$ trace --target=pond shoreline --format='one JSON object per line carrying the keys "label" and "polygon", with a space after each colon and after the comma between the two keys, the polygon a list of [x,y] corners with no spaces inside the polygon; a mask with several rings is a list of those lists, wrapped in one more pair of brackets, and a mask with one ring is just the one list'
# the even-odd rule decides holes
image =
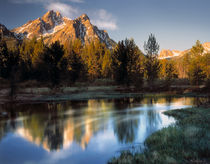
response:
{"label": "pond shoreline", "polygon": [[[125,97],[126,93],[122,94],[118,93],[115,99],[99,99],[76,101],[70,101],[58,102],[56,101],[37,104],[30,103],[16,104],[9,103],[4,105],[0,105],[0,118],[3,135],[2,141],[9,140],[7,145],[0,143],[0,150],[4,157],[10,152],[14,150],[13,145],[17,143],[22,143],[23,140],[29,143],[27,150],[22,148],[22,144],[17,147],[18,152],[22,153],[15,161],[9,163],[25,163],[22,161],[27,161],[25,154],[30,151],[36,149],[37,153],[33,153],[29,160],[39,163],[37,159],[33,156],[40,153],[48,154],[41,159],[47,161],[52,157],[47,155],[54,155],[56,149],[56,154],[60,154],[60,152],[70,152],[73,150],[77,149],[76,155],[70,153],[61,161],[78,161],[74,163],[83,163],[86,161],[94,161],[91,163],[105,163],[110,160],[117,151],[127,147],[134,143],[144,143],[145,139],[153,133],[176,122],[173,117],[169,117],[163,114],[163,111],[194,106],[197,100],[206,101],[206,98],[201,97],[191,97],[179,95],[151,94],[144,94],[142,98],[140,94],[132,95],[138,98],[120,98],[120,96]],[[15,140],[8,138],[9,134],[15,136],[19,135],[19,139]],[[9,162],[9,157],[5,158],[5,163]],[[91,90],[93,96],[97,96],[94,91]],[[98,153],[99,158],[96,159],[94,155]],[[106,94],[110,93],[113,98],[113,93],[107,91]],[[84,158],[80,158],[82,153]],[[131,93],[126,94],[130,97]],[[37,146],[41,149],[37,150]],[[60,164],[60,161],[55,162]],[[41,141],[48,141],[47,143]],[[82,95],[79,91],[78,94]]]}
{"label": "pond shoreline", "polygon": [[210,162],[210,147],[209,143],[210,123],[210,104],[206,104],[202,107],[196,108],[196,107],[184,109],[180,109],[169,111],[163,113],[169,116],[173,116],[177,121],[175,124],[157,131],[147,138],[144,144],[147,148],[141,153],[133,153],[128,150],[121,153],[119,157],[115,157],[110,160],[109,163],[170,163],[199,163],[206,164]]}
{"label": "pond shoreline", "polygon": [[64,87],[55,89],[51,89],[46,87],[40,88],[36,87],[32,88],[23,88],[16,90],[16,95],[15,93],[12,97],[8,95],[10,94],[10,88],[5,88],[0,90],[0,104],[11,103],[9,102],[18,103],[33,103],[56,102],[62,101],[77,100],[100,99],[105,99],[126,98],[132,98],[146,96],[157,95],[162,96],[160,95],[187,96],[195,97],[198,96],[203,96],[205,97],[210,95],[207,93],[202,93],[198,94],[197,92],[185,91],[186,92],[167,91],[163,92],[159,91],[154,92],[144,91],[146,90],[139,91],[132,87],[112,86],[90,86],[88,87]]}

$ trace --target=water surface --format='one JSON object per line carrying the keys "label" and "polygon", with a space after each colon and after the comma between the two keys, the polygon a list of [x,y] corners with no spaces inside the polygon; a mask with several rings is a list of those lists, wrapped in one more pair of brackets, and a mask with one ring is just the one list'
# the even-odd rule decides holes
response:
{"label": "water surface", "polygon": [[73,101],[58,103],[26,104],[7,104],[0,106],[0,113],[4,116],[0,121],[0,163],[7,164],[43,164],[98,163],[96,164],[105,163],[119,151],[127,149],[134,145],[140,145],[144,142],[146,138],[154,132],[175,122],[173,118],[162,114],[163,111],[176,109],[190,107],[196,104],[201,100],[197,98],[181,97],[182,98],[166,97],[161,97],[155,96],[153,97],[131,98],[107,100],[95,100]]}

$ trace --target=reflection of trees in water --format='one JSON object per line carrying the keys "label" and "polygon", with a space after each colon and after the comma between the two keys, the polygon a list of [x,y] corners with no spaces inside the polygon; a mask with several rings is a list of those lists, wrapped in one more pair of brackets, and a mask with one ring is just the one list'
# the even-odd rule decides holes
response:
{"label": "reflection of trees in water", "polygon": [[142,100],[143,105],[144,104],[147,104],[147,106],[151,106],[151,107],[155,105],[153,104],[165,104],[166,106],[170,106],[173,102],[180,101],[180,98],[177,98],[173,96],[168,95],[166,96],[159,96],[147,97]]}
{"label": "reflection of trees in water", "polygon": [[[111,116],[113,119],[113,124],[114,132],[118,139],[122,143],[130,143],[134,141],[137,135],[140,120],[137,118],[141,113],[128,109],[135,107],[136,104],[150,104],[150,106],[158,102],[171,104],[174,100],[178,101],[178,99],[170,97],[160,98],[145,98],[142,97],[138,98],[129,98],[110,100],[95,100],[73,101],[61,103],[53,103],[20,105],[8,104],[1,106],[1,112],[6,111],[7,113],[8,121],[0,121],[0,140],[9,132],[15,132],[20,134],[29,141],[43,146],[46,150],[57,150],[63,148],[66,144],[69,145],[73,142],[78,143],[84,150],[91,139],[98,132],[107,128],[109,119]],[[151,132],[157,129],[161,122],[160,115],[154,111],[144,111],[146,122],[147,133]],[[198,98],[194,98],[194,103],[206,101],[206,99]],[[26,116],[30,116],[18,121],[15,119]],[[72,110],[74,112],[68,112]]]}
{"label": "reflection of trees in water", "polygon": [[199,106],[204,105],[205,105],[205,104],[210,102],[210,97],[194,97],[193,100],[193,105],[195,105],[199,107]]}
{"label": "reflection of trees in water", "polygon": [[5,122],[1,122],[0,125],[0,142],[2,138],[3,139],[5,135],[9,132],[9,130],[7,126],[7,123]]}
{"label": "reflection of trees in water", "polygon": [[[48,104],[48,105],[44,107],[47,107],[46,111],[48,111],[47,114],[34,111],[35,112],[30,111],[32,112],[29,118],[23,120],[23,129],[20,133],[25,133],[23,134],[22,134],[26,139],[37,144],[37,145],[41,145],[45,144],[45,148],[48,150],[57,150],[61,148],[62,148],[63,136],[63,130],[62,123],[63,125],[63,120],[59,114],[62,111],[58,110],[60,109],[60,105],[58,104]],[[48,109],[49,110],[51,111],[49,113]]]}
{"label": "reflection of trees in water", "polygon": [[79,114],[82,116],[80,118],[78,114],[76,119],[75,117],[74,119],[74,123],[76,127],[74,131],[74,141],[75,141],[80,144],[80,146],[84,149],[86,148],[92,136],[96,135],[96,133],[107,128],[107,126],[109,115],[109,110],[113,108],[113,104],[112,101],[108,100],[89,100],[87,104],[86,108],[84,108],[84,112]]}
{"label": "reflection of trees in water", "polygon": [[130,107],[130,98],[123,98],[121,99],[114,99],[114,109],[119,110],[123,110]]}
{"label": "reflection of trees in water", "polygon": [[82,107],[86,107],[88,104],[88,100],[82,100],[80,101],[70,101],[66,103],[65,109],[81,109]]}
{"label": "reflection of trees in water", "polygon": [[[10,132],[16,132],[29,141],[32,142],[36,143],[38,145],[43,145],[44,143],[45,142],[47,149],[52,150],[56,150],[62,147],[63,130],[61,124],[62,126],[62,120],[64,120],[57,116],[59,116],[59,111],[60,105],[56,104],[31,104],[27,105],[14,105],[12,106],[10,105],[4,108],[7,112],[9,117],[7,121],[7,122],[11,123],[10,124],[7,129],[4,129],[3,132],[4,134],[8,133],[8,128]],[[25,116],[29,116],[20,121],[14,120],[17,118],[23,117]],[[0,122],[1,125],[3,123],[1,122]]]}
{"label": "reflection of trees in water", "polygon": [[141,102],[142,98],[126,98],[122,99],[115,99],[114,102],[114,108],[116,112],[113,113],[113,126],[114,132],[117,137],[119,142],[124,143],[132,143],[136,138],[139,122],[139,118],[137,118],[135,117],[139,115],[139,112],[137,112],[129,110],[131,108],[132,108],[135,103],[137,103]]}
{"label": "reflection of trees in water", "polygon": [[153,106],[154,102],[153,103],[153,98],[147,98],[147,105],[149,106]]}
{"label": "reflection of trees in water", "polygon": [[0,140],[8,133],[14,131],[19,125],[19,121],[17,124],[15,120],[18,116],[18,114],[16,112],[16,106],[14,104],[8,103],[10,104],[5,104],[0,106],[0,112],[5,114],[0,119]]}
{"label": "reflection of trees in water", "polygon": [[161,99],[154,97],[147,97],[143,99],[142,103],[148,105],[146,106],[151,107],[159,101]]}
{"label": "reflection of trees in water", "polygon": [[114,133],[115,133],[119,141],[119,142],[124,143],[130,143],[134,142],[134,141],[136,138],[139,122],[139,119],[133,118],[132,118],[133,116],[128,114],[123,117],[123,120],[119,120],[115,119],[113,123],[114,123],[113,125],[114,129]]}
{"label": "reflection of trees in water", "polygon": [[117,110],[124,110],[126,109],[135,107],[136,104],[139,104],[137,105],[141,104],[142,100],[144,99],[142,95],[141,97],[128,98],[128,97],[117,99],[115,99],[113,100],[114,104],[114,109]]}
{"label": "reflection of trees in water", "polygon": [[146,126],[146,135],[150,134],[159,128],[159,126],[162,122],[161,118],[159,113],[152,108],[154,104],[161,103],[166,103],[166,105],[170,105],[173,100],[172,97],[146,97],[148,98],[139,99],[138,101],[143,103],[147,105],[147,109],[143,111],[139,111],[135,113],[132,113],[135,111],[129,110],[131,111],[127,110],[132,106],[129,100],[121,100],[115,101],[115,106],[116,110],[120,108],[120,112],[114,114],[114,121],[113,123],[114,131],[118,139],[121,143],[132,143],[135,139],[136,138],[138,133],[137,132],[139,125],[140,119],[140,115],[144,115],[141,117],[144,117],[146,121],[141,123],[146,124],[142,126]]}
{"label": "reflection of trees in water", "polygon": [[[158,129],[158,127],[161,123],[162,121],[159,113],[151,108],[150,110],[148,107],[147,112],[146,110],[144,114],[146,121],[146,134],[151,134],[149,133],[153,132]],[[166,105],[170,105],[172,100],[171,97],[165,96],[167,97],[154,97],[146,98],[147,100],[146,99],[147,103],[147,106],[150,107],[154,106],[154,104],[161,103],[166,103]]]}
{"label": "reflection of trees in water", "polygon": [[169,106],[170,106],[173,101],[173,100],[172,96],[166,96],[165,100],[166,98],[166,105]]}
{"label": "reflection of trees in water", "polygon": [[46,127],[44,132],[44,136],[46,136],[43,138],[47,138],[48,144],[50,150],[58,150],[62,148],[63,146],[63,133],[64,129],[63,124],[64,124],[61,118],[60,120],[59,118],[55,117],[56,118],[52,118],[47,121]]}
{"label": "reflection of trees in water", "polygon": [[[21,126],[15,126],[20,123],[14,120],[14,125],[10,124],[9,127],[14,127],[13,131],[19,134],[23,137],[29,141],[34,143],[38,145],[42,145],[45,149],[50,151],[54,150],[58,150],[65,146],[64,144],[69,144],[73,142],[76,142],[81,145],[82,148],[85,149],[91,138],[94,135],[101,129],[100,125],[104,126],[108,120],[108,116],[106,113],[101,115],[100,113],[100,118],[98,118],[99,113],[106,109],[108,108],[112,108],[112,104],[108,102],[109,106],[106,106],[106,101],[100,100],[92,100],[88,101],[79,101],[62,103],[56,103],[24,105],[15,105],[14,110],[11,107],[10,109],[6,108],[9,116],[9,120],[12,120],[13,117],[16,118],[23,116],[29,116],[21,121]],[[0,122],[2,125],[0,129],[0,136],[5,136],[8,131],[2,123]],[[73,110],[74,108],[74,113],[69,115],[64,113],[66,111]],[[100,111],[96,110],[100,107]]]}
{"label": "reflection of trees in water", "polygon": [[162,121],[160,115],[160,114],[153,110],[148,110],[148,112],[147,110],[145,114],[146,122],[146,128],[147,134],[151,134],[149,133],[153,132],[158,129],[158,127],[161,123]]}

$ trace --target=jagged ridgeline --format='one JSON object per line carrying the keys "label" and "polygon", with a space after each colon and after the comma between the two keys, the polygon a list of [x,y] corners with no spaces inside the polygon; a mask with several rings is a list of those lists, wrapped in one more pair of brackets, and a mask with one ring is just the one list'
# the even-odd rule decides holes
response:
{"label": "jagged ridgeline", "polygon": [[21,39],[26,38],[31,39],[34,37],[38,38],[43,37],[44,41],[46,44],[50,44],[56,41],[60,41],[61,45],[67,43],[76,39],[80,39],[81,40],[83,44],[85,44],[99,40],[100,42],[105,44],[108,48],[112,48],[115,43],[109,36],[107,32],[104,30],[100,30],[95,26],[92,24],[89,18],[86,14],[84,14],[77,18],[73,20],[70,19],[66,17],[64,17],[58,12],[52,10],[50,11],[49,11],[43,16],[32,21],[29,21],[25,24],[12,30],[11,30],[18,39]]}

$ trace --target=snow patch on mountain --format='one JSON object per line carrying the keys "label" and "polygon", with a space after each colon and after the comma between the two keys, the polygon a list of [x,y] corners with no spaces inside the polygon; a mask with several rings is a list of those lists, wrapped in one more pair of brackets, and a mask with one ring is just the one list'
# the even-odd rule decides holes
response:
{"label": "snow patch on mountain", "polygon": [[107,47],[111,48],[116,44],[113,40],[109,38],[109,36],[107,32],[103,30],[99,30],[96,26],[92,25],[90,20],[88,16],[84,14],[77,18],[73,20],[70,19],[66,17],[62,17],[62,16],[59,12],[49,11],[45,14],[45,15],[40,18],[30,21],[22,26],[14,29],[12,30],[15,34],[17,37],[22,38],[27,37],[25,38],[31,39],[34,37],[38,38],[43,37],[45,43],[49,44],[57,40],[58,40],[63,44],[67,41],[75,40],[76,39],[80,39],[83,44],[89,43],[93,41],[98,40],[107,45]]}
{"label": "snow patch on mountain", "polygon": [[[170,50],[162,50],[160,53],[158,57],[160,59],[167,59],[175,57],[181,56],[185,54],[191,50],[189,49],[184,51]],[[210,53],[210,42],[205,42],[207,43],[202,44],[204,49],[204,53],[203,51],[204,55],[206,53]]]}
{"label": "snow patch on mountain", "polygon": [[44,30],[43,35],[44,37],[47,36],[55,34],[55,33],[64,28],[65,25],[66,27],[66,23],[64,22],[61,24],[56,25],[54,28],[53,28],[47,31],[46,29]]}
{"label": "snow patch on mountain", "polygon": [[182,53],[179,51],[174,50],[172,51],[173,55],[174,56],[178,56]]}

